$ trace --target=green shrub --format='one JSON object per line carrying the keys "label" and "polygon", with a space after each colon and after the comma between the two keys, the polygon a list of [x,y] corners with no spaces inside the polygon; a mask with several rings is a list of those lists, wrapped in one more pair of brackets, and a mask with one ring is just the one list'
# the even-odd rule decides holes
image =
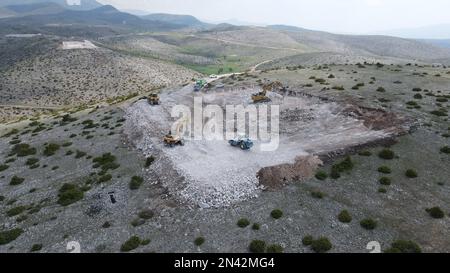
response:
{"label": "green shrub", "polygon": [[8,169],[9,167],[9,165],[3,164],[5,165],[0,165],[0,172],[2,172]]}
{"label": "green shrub", "polygon": [[447,112],[443,109],[439,110],[435,110],[431,112],[430,113],[436,116],[443,117],[443,116],[447,116]]}
{"label": "green shrub", "polygon": [[328,178],[328,174],[324,171],[318,171],[315,176],[318,180],[326,180]]}
{"label": "green shrub", "polygon": [[433,208],[426,209],[426,212],[433,218],[437,219],[441,219],[445,217],[445,215],[441,208],[437,207],[433,207]]}
{"label": "green shrub", "polygon": [[364,219],[360,221],[360,223],[361,227],[362,227],[367,230],[372,230],[376,228],[377,226],[377,222],[375,220],[368,218],[366,219]]}
{"label": "green shrub", "polygon": [[402,240],[397,240],[391,244],[391,248],[390,248],[385,251],[387,253],[420,253],[422,252],[420,246],[416,243],[412,241]]}
{"label": "green shrub", "polygon": [[271,213],[271,217],[275,219],[279,219],[283,216],[283,212],[281,210],[277,209],[273,210]]}
{"label": "green shrub", "polygon": [[423,99],[423,96],[420,94],[416,94],[412,97],[414,97],[414,99]]}
{"label": "green shrub", "polygon": [[42,244],[35,244],[31,247],[30,252],[37,252],[41,250],[43,246]]}
{"label": "green shrub", "polygon": [[350,156],[347,156],[344,160],[338,163],[333,165],[332,168],[330,176],[334,179],[337,179],[341,177],[341,173],[346,172],[348,172],[352,170],[354,166],[354,164]]}
{"label": "green shrub", "polygon": [[48,157],[51,156],[52,156],[60,149],[60,145],[55,143],[50,143],[45,146],[43,154]]}
{"label": "green shrub", "polygon": [[8,210],[6,213],[7,216],[10,217],[16,216],[20,214],[26,210],[26,207],[24,206],[19,206]]}
{"label": "green shrub", "polygon": [[332,168],[330,173],[330,177],[334,179],[338,179],[342,176],[341,175],[337,168]]}
{"label": "green shrub", "polygon": [[360,151],[358,154],[358,155],[363,156],[364,156],[368,157],[372,155],[373,154],[369,151],[368,150],[364,151]]}
{"label": "green shrub", "polygon": [[150,219],[154,217],[154,212],[152,210],[146,209],[147,210],[142,210],[138,215],[141,219],[145,219],[146,220]]}
{"label": "green shrub", "polygon": [[37,152],[36,148],[31,147],[29,144],[21,143],[23,144],[18,144],[13,147],[11,151],[10,155],[16,155],[19,157],[24,157],[32,155],[35,155]]}
{"label": "green shrub", "polygon": [[114,161],[116,161],[116,157],[110,153],[106,153],[101,156],[93,159],[94,164],[94,168],[101,168],[103,171],[114,170],[121,166],[119,165]]}
{"label": "green shrub", "polygon": [[146,246],[146,245],[150,244],[151,240],[149,239],[144,239],[146,240],[142,240],[141,243],[142,246]]}
{"label": "green shrub", "polygon": [[314,252],[319,253],[324,253],[332,249],[332,245],[328,238],[324,237],[320,237],[319,239],[313,241],[311,245],[311,248]]}
{"label": "green shrub", "polygon": [[15,229],[14,229],[6,231],[1,231],[0,234],[0,245],[5,245],[15,240],[25,231],[21,230],[23,229],[17,228]]}
{"label": "green shrub", "polygon": [[264,241],[260,240],[254,240],[250,243],[249,247],[249,251],[252,253],[264,253],[266,248],[266,243]]}
{"label": "green shrub", "polygon": [[388,149],[384,149],[378,153],[379,157],[386,160],[390,160],[394,159],[395,155],[395,154],[392,150]]}
{"label": "green shrub", "polygon": [[382,166],[378,168],[378,172],[385,174],[389,174],[393,172],[392,171],[388,166]]}
{"label": "green shrub", "polygon": [[145,166],[146,168],[150,167],[153,162],[154,162],[155,158],[152,156],[151,156],[147,158],[146,161]]}
{"label": "green shrub", "polygon": [[450,147],[449,146],[445,146],[441,148],[440,151],[441,153],[450,154]]}
{"label": "green shrub", "polygon": [[390,178],[386,177],[381,177],[379,180],[380,184],[386,186],[392,185],[390,184],[392,183]]}
{"label": "green shrub", "polygon": [[1,195],[0,196],[0,202],[3,202],[5,199],[5,197]]}
{"label": "green shrub", "polygon": [[343,210],[338,216],[338,220],[343,223],[350,223],[352,221],[352,217],[348,211],[347,210]]}
{"label": "green shrub", "polygon": [[102,225],[102,228],[106,229],[111,227],[111,223],[107,221]]}
{"label": "green shrub", "polygon": [[30,166],[34,165],[39,162],[39,159],[35,158],[30,158],[26,161],[26,165]]}
{"label": "green shrub", "polygon": [[311,194],[312,197],[318,199],[323,199],[325,196],[325,194],[319,191],[312,191]]}
{"label": "green shrub", "polygon": [[76,159],[78,159],[83,157],[87,154],[85,152],[77,150],[75,156]]}
{"label": "green shrub", "polygon": [[98,183],[102,183],[110,181],[112,179],[112,175],[110,174],[105,174],[101,176],[98,179]]}
{"label": "green shrub", "polygon": [[136,236],[132,236],[132,237],[123,244],[122,244],[121,248],[121,252],[128,252],[135,249],[139,247],[141,243],[141,239],[140,238]]}
{"label": "green shrub", "polygon": [[249,220],[245,218],[242,218],[238,220],[237,225],[238,227],[243,228],[248,227],[246,226],[250,225],[250,221]]}
{"label": "green shrub", "polygon": [[137,176],[133,176],[131,179],[130,183],[129,184],[129,188],[132,190],[136,190],[140,188],[144,181],[145,180],[141,177]]}
{"label": "green shrub", "polygon": [[84,192],[76,185],[67,183],[62,186],[59,191],[57,203],[63,206],[67,206],[77,202],[82,199],[83,199],[84,195]]}
{"label": "green shrub", "polygon": [[380,87],[375,91],[379,92],[383,92],[382,93],[386,92],[386,89],[382,87]]}
{"label": "green shrub", "polygon": [[256,223],[255,222],[252,226],[252,230],[260,230],[260,224]]}
{"label": "green shrub", "polygon": [[194,240],[194,244],[197,246],[200,246],[204,244],[205,240],[205,238],[203,237],[198,237]]}
{"label": "green shrub", "polygon": [[313,243],[314,239],[313,236],[309,235],[308,235],[304,237],[303,236],[302,243],[305,246],[309,246]]}
{"label": "green shrub", "polygon": [[384,193],[382,194],[387,193],[387,189],[383,188],[379,188],[378,191],[380,193]]}
{"label": "green shrub", "polygon": [[409,169],[405,172],[406,177],[411,178],[417,178],[418,176],[417,172],[415,170]]}
{"label": "green shrub", "polygon": [[10,181],[10,185],[14,186],[22,184],[25,180],[26,179],[17,176],[13,176]]}
{"label": "green shrub", "polygon": [[273,245],[269,245],[266,250],[267,253],[282,253],[283,251],[283,247],[281,245],[277,244],[271,244]]}

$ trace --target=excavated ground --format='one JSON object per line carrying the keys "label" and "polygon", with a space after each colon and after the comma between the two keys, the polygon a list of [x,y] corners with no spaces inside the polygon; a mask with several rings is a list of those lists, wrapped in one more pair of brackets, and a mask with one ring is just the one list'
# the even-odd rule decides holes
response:
{"label": "excavated ground", "polygon": [[161,96],[161,106],[149,106],[146,100],[141,100],[127,108],[125,131],[130,141],[146,155],[156,155],[156,161],[151,171],[159,177],[159,183],[166,187],[171,195],[192,206],[199,206],[204,208],[227,206],[243,200],[255,197],[264,189],[276,189],[291,181],[309,178],[322,163],[318,156],[348,149],[403,134],[409,130],[404,120],[391,113],[373,109],[362,108],[352,104],[345,105],[309,96],[297,95],[300,93],[289,92],[281,94],[269,93],[272,100],[268,105],[280,105],[280,147],[274,152],[265,152],[260,149],[261,142],[255,139],[255,147],[250,151],[244,151],[230,146],[227,141],[187,140],[186,145],[169,148],[162,143],[162,138],[170,129],[175,120],[170,115],[173,106],[182,104],[192,108],[194,96],[202,96],[204,106],[211,104],[220,105],[224,110],[226,105],[249,105],[251,94],[259,91],[255,87],[228,91],[222,90],[193,94],[191,85],[180,89],[163,92]]}

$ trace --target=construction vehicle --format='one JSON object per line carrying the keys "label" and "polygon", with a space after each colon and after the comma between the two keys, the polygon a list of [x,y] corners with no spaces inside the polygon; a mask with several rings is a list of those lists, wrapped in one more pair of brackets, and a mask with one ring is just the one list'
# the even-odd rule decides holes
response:
{"label": "construction vehicle", "polygon": [[207,83],[205,80],[201,79],[200,79],[198,80],[197,80],[195,84],[194,89],[195,92],[199,92]]}
{"label": "construction vehicle", "polygon": [[173,134],[172,130],[165,136],[163,140],[165,145],[169,147],[173,147],[178,145],[183,146],[185,145],[183,137],[184,131],[190,123],[190,118],[186,117],[177,122],[175,126],[175,130]]}
{"label": "construction vehicle", "polygon": [[250,150],[253,146],[254,145],[252,139],[251,141],[248,137],[242,136],[239,137],[235,139],[229,140],[229,144],[234,147],[239,147],[243,150]]}
{"label": "construction vehicle", "polygon": [[147,99],[149,104],[152,105],[159,105],[160,103],[160,98],[158,94],[154,93],[152,93],[152,95],[151,93]]}
{"label": "construction vehicle", "polygon": [[252,99],[254,103],[258,103],[269,102],[272,100],[267,96],[267,92],[271,92],[274,90],[283,88],[283,86],[280,82],[276,81],[268,84],[264,84],[262,87],[263,90],[260,92],[252,95]]}

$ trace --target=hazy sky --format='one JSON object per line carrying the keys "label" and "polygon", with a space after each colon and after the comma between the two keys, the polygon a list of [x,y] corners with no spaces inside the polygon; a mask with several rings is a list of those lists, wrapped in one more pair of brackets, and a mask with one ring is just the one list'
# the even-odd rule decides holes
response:
{"label": "hazy sky", "polygon": [[193,15],[203,20],[214,21],[233,19],[246,22],[269,24],[288,24],[312,29],[346,33],[368,33],[383,30],[410,28],[440,24],[450,24],[450,0],[445,0],[97,0],[105,4],[111,4],[120,9],[144,10],[153,13],[158,12]]}

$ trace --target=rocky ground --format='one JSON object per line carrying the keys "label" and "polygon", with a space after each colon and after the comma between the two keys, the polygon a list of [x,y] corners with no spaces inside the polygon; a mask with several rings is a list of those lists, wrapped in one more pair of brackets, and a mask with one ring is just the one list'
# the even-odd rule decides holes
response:
{"label": "rocky ground", "polygon": [[[449,75],[444,68],[405,66],[344,65],[315,67],[294,70],[283,69],[224,78],[214,83],[210,92],[224,92],[244,86],[251,86],[265,79],[280,80],[292,90],[342,103],[356,104],[362,107],[376,108],[410,118],[416,124],[410,134],[399,137],[394,141],[344,151],[351,155],[350,160],[343,157],[321,157],[325,163],[314,178],[293,180],[285,186],[259,192],[258,196],[220,208],[201,208],[185,205],[174,193],[175,187],[168,187],[164,179],[177,176],[174,163],[167,159],[167,154],[156,149],[143,154],[125,134],[133,107],[143,106],[141,101],[133,106],[129,103],[72,113],[70,117],[62,114],[36,121],[27,121],[1,126],[0,153],[0,232],[1,237],[0,252],[27,252],[32,250],[44,252],[66,252],[67,242],[78,241],[83,252],[120,252],[125,241],[136,235],[142,240],[134,252],[247,252],[249,243],[256,239],[281,246],[284,252],[312,252],[311,248],[302,244],[303,236],[327,237],[332,244],[331,252],[366,252],[366,244],[371,241],[379,241],[385,251],[395,239],[413,240],[426,252],[449,252],[449,171],[447,167],[450,160],[445,146],[449,145],[448,97]],[[347,209],[352,221],[343,221],[338,215]],[[429,214],[432,207],[438,207],[444,215]],[[200,236],[206,240],[198,247],[193,241]],[[183,186],[181,177],[171,185]],[[241,225],[246,221],[237,221],[246,218],[251,225]],[[341,84],[344,90],[332,89]],[[281,217],[274,212],[278,208],[282,213]],[[161,92],[173,92],[172,87]],[[333,169],[341,170],[337,176]],[[226,84],[224,89],[216,86]],[[161,174],[165,167],[168,172]]]}

